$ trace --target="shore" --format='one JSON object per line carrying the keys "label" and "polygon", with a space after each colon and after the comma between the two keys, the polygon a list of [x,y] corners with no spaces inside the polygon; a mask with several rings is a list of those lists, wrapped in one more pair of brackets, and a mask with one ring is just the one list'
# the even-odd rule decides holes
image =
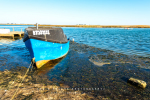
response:
{"label": "shore", "polygon": [[54,27],[78,27],[91,28],[150,28],[150,26],[148,25],[38,25],[41,26],[45,26],[49,27],[47,26]]}
{"label": "shore", "polygon": [[[25,76],[26,77],[24,81],[22,82],[21,82],[24,76],[23,74],[27,69],[26,67],[19,67],[15,70],[17,71],[11,71],[7,70],[3,71],[0,71],[0,99],[3,100],[9,100],[13,98],[13,99],[18,100],[30,99],[37,100],[52,100],[50,99],[57,100],[67,100],[71,99],[78,100],[89,100],[93,99],[98,100],[98,99],[109,100],[100,96],[97,98],[93,97],[93,96],[82,92],[77,90],[77,91],[74,90],[70,88],[67,87],[69,86],[64,85],[60,87],[60,86],[53,85],[51,81],[50,81],[46,78],[41,77],[39,76],[31,75],[31,71],[28,75]],[[18,91],[16,92],[17,89],[19,87]],[[15,96],[15,91],[16,93],[16,95]],[[44,82],[46,83],[43,83]]]}
{"label": "shore", "polygon": [[[79,25],[81,24],[77,25],[51,25],[39,24],[39,26],[43,26],[44,28],[44,26],[49,27],[78,27],[91,28],[150,28],[150,25],[81,25],[83,24]],[[1,25],[36,25],[34,24],[0,24]]]}

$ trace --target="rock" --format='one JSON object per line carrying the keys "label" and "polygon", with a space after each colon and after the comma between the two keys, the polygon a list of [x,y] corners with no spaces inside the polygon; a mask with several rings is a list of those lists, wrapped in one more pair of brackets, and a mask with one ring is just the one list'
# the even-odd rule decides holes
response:
{"label": "rock", "polygon": [[143,88],[143,89],[146,88],[147,83],[145,81],[137,79],[131,77],[130,79],[129,77],[128,83],[131,83],[133,85]]}

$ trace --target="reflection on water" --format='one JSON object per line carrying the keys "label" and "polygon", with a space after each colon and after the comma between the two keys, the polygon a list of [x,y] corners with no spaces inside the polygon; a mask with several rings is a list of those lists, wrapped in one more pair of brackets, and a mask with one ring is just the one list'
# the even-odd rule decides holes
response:
{"label": "reflection on water", "polygon": [[[53,68],[61,61],[67,56],[65,56],[58,59],[54,60],[51,60],[38,69],[36,70],[35,74],[38,75],[45,75],[47,73]],[[35,64],[34,67],[36,67]]]}

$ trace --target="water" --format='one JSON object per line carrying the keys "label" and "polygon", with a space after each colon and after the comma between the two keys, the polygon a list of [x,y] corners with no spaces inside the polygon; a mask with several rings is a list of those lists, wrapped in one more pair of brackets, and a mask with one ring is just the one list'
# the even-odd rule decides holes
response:
{"label": "water", "polygon": [[11,30],[12,32],[14,27],[14,31],[22,31],[21,30],[21,28],[23,32],[24,30],[24,29],[28,27],[32,27],[34,25],[0,25],[0,29],[5,29],[3,28],[8,29],[10,29],[10,32]]}
{"label": "water", "polygon": [[99,48],[105,49],[107,50],[111,50],[119,53],[123,53],[129,55],[138,55],[148,57],[150,57],[150,29],[148,28],[136,28],[130,29],[112,28],[63,28],[65,34],[70,37],[74,38],[76,42],[85,44]]}
{"label": "water", "polygon": [[[150,77],[150,46],[148,45],[150,42],[150,29],[132,29],[128,30],[116,28],[73,28],[63,28],[64,32],[67,36],[67,37],[74,38],[76,42],[70,42],[70,48],[67,56],[59,60],[45,66],[39,70],[35,70],[36,75],[43,77],[47,77],[52,83],[58,86],[63,87],[62,85],[66,85],[70,88],[74,90],[79,89],[82,93],[86,93],[92,95],[96,98],[100,96],[111,99],[118,99],[122,100],[127,99],[143,99],[148,100],[150,97],[150,81],[149,83]],[[10,70],[15,69],[19,67],[21,68],[26,67],[27,69],[31,62],[30,55],[23,42],[22,39],[16,39],[15,41],[8,39],[0,38],[0,71],[4,71],[6,69]],[[139,88],[127,83],[127,78],[133,77],[147,82],[147,87],[144,89]],[[15,30],[25,29],[28,26],[14,26]],[[11,26],[0,26],[2,28],[11,28]],[[37,83],[35,78],[33,83]],[[92,90],[92,88],[96,88],[96,90]]]}
{"label": "water", "polygon": [[[130,29],[116,28],[63,28],[64,32],[67,36],[68,37],[74,38],[75,42],[80,43],[86,44],[90,46],[95,46],[93,47],[109,50],[111,50],[116,52],[125,54],[130,55],[137,55],[146,57],[150,57],[150,29],[148,28],[134,28]],[[33,26],[31,25],[0,25],[0,28],[3,28],[10,29],[10,31],[13,31],[13,28],[11,27],[14,27],[14,31],[22,31],[29,26]]]}

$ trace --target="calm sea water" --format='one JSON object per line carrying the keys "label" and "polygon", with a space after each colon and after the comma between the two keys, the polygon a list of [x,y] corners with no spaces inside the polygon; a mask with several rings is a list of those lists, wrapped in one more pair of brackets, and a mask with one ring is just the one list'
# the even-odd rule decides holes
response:
{"label": "calm sea water", "polygon": [[141,56],[150,57],[150,28],[135,28],[131,29],[115,28],[63,28],[65,34],[69,37],[73,37],[76,42],[90,45],[91,46],[108,50],[111,50],[119,53],[123,53],[129,55],[139,55]]}
{"label": "calm sea water", "polygon": [[[140,28],[142,29],[132,29],[126,30],[128,29],[110,28],[63,28],[64,32],[68,37],[72,39],[74,38],[75,42],[70,42],[70,49],[67,56],[59,61],[53,62],[53,64],[47,66],[40,70],[37,70],[37,75],[47,76],[52,83],[57,85],[64,84],[72,88],[79,88],[83,92],[85,92],[94,95],[95,97],[100,96],[106,97],[112,99],[122,100],[127,99],[133,100],[142,99],[149,100],[150,96],[150,81],[149,83],[150,77],[150,29]],[[18,67],[22,68],[22,66],[28,68],[31,62],[31,60],[29,52],[25,46],[21,38],[14,41],[10,39],[6,39],[0,38],[0,71],[4,71],[6,69],[10,70]],[[147,85],[146,89],[140,89],[129,84],[127,84],[126,80],[131,77],[132,77],[146,81]],[[0,28],[10,29],[12,31],[12,27],[14,27],[14,30],[17,31],[23,30],[29,26],[15,26],[0,25]],[[97,91],[83,90],[83,88],[98,88],[101,90]]]}

